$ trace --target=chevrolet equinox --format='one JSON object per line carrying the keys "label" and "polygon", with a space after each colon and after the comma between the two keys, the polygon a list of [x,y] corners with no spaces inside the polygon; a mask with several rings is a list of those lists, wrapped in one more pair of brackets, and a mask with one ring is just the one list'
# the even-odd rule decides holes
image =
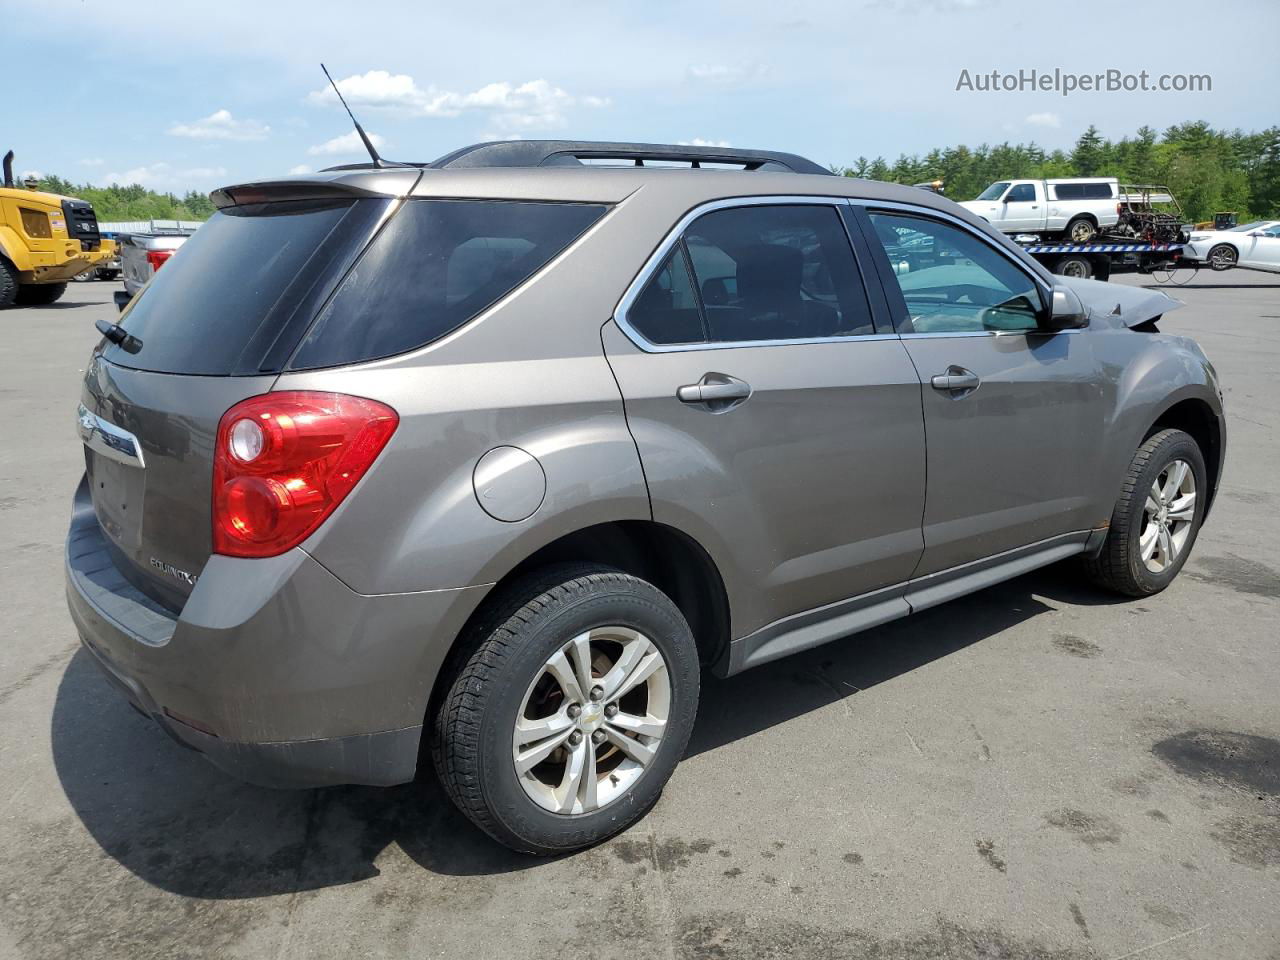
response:
{"label": "chevrolet equinox", "polygon": [[479,144],[423,165],[373,163],[215,191],[217,212],[104,332],[84,376],[77,423],[87,466],[75,497],[65,559],[70,610],[87,650],[134,706],[227,772],[262,785],[399,784],[433,764],[451,799],[484,832],[518,850],[547,855],[593,844],[630,826],[653,806],[684,750],[696,716],[702,667],[722,677],[893,620],[1070,556],[1102,586],[1136,597],[1164,590],[1186,561],[1219,483],[1225,446],[1221,393],[1214,369],[1194,341],[1158,331],[1159,316],[1180,304],[1159,293],[1051,275],[995,230],[948,199],[910,187],[840,177],[791,153],[656,145],[533,141]]}

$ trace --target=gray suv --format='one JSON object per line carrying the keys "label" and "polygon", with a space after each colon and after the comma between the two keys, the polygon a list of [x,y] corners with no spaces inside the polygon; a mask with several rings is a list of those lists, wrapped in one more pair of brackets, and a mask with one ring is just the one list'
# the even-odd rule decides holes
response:
{"label": "gray suv", "polygon": [[834,176],[799,156],[758,151],[547,141],[476,145],[425,165],[368,165],[217,190],[217,213],[104,333],[87,369],[77,419],[87,467],[75,497],[65,559],[70,610],[85,646],[133,705],[228,773],[273,786],[404,783],[433,764],[453,801],[483,830],[514,849],[547,855],[595,843],[631,825],[654,804],[684,750],[696,716],[702,667],[723,676],[884,623],[1071,556],[1102,585],[1136,597],[1165,589],[1187,559],[1220,479],[1226,439],[1216,373],[1194,342],[1156,329],[1175,302],[1160,293],[1052,276],[991,227],[936,193]]}

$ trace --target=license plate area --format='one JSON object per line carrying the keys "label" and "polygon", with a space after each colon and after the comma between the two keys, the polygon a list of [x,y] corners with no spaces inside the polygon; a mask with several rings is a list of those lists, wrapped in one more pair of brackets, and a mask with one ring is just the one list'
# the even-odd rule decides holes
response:
{"label": "license plate area", "polygon": [[133,553],[140,549],[144,514],[145,473],[142,467],[133,467],[102,456],[89,449],[86,455],[93,505],[102,529],[120,548]]}

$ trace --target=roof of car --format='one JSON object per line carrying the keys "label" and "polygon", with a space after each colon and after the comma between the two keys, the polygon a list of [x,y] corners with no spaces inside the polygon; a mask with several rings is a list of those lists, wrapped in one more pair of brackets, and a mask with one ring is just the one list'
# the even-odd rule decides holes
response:
{"label": "roof of car", "polygon": [[642,190],[648,195],[673,195],[694,205],[722,198],[746,196],[832,196],[907,203],[955,213],[959,206],[936,193],[911,186],[838,176],[766,171],[580,166],[574,166],[439,169],[403,168],[371,168],[338,170],[261,180],[227,187],[215,192],[215,201],[247,192],[300,189],[310,185],[368,195],[617,203]]}
{"label": "roof of car", "polygon": [[379,195],[617,203],[642,190],[649,196],[661,195],[692,206],[717,199],[744,196],[833,196],[903,202],[955,212],[957,206],[939,195],[915,187],[836,176],[820,165],[796,154],[768,150],[618,142],[547,140],[490,142],[463,147],[429,163],[401,164],[389,161],[346,165],[310,174],[246,183],[216,191],[213,198],[219,206],[248,202],[263,189],[298,194],[312,185],[315,189]]}

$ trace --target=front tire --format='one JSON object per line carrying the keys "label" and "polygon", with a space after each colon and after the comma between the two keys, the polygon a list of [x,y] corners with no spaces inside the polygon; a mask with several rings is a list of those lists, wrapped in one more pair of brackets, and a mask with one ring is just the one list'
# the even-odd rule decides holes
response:
{"label": "front tire", "polygon": [[1113,511],[1107,539],[1098,555],[1085,561],[1087,574],[1099,585],[1128,596],[1141,597],[1161,592],[1170,584],[1185,563],[1197,538],[1209,492],[1204,458],[1196,441],[1184,431],[1170,429],[1157,432],[1142,443],[1131,463],[1122,492]]}
{"label": "front tire", "polygon": [[462,812],[493,838],[516,851],[553,856],[596,844],[630,827],[654,805],[684,751],[696,716],[700,676],[696,645],[684,616],[662,592],[643,580],[604,566],[563,565],[536,572],[495,597],[471,642],[475,645],[439,706],[432,733],[432,759],[446,791]]}
{"label": "front tire", "polygon": [[19,290],[18,272],[15,266],[2,256],[0,256],[0,308],[8,307],[14,304]]}
{"label": "front tire", "polygon": [[62,297],[69,285],[65,282],[60,283],[20,285],[14,302],[19,305],[47,305],[55,302]]}
{"label": "front tire", "polygon": [[1207,260],[1212,270],[1217,271],[1223,271],[1228,270],[1236,266],[1238,261],[1238,251],[1228,243],[1221,243],[1210,249],[1207,255]]}

